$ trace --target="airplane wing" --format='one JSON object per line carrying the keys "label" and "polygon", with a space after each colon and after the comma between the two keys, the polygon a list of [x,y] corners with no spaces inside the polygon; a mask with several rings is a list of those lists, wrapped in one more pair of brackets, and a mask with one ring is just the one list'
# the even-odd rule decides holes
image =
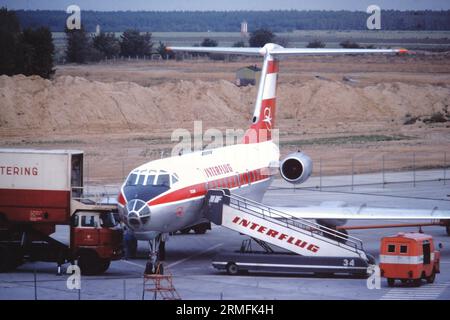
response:
{"label": "airplane wing", "polygon": [[168,51],[190,52],[207,53],[235,54],[240,55],[263,56],[267,54],[274,56],[324,55],[355,54],[386,53],[406,53],[409,51],[405,49],[347,49],[343,48],[339,49],[315,48],[287,48],[274,44],[270,44],[270,43],[261,48],[251,48],[247,47],[243,48],[225,47],[167,47]]}
{"label": "airplane wing", "polygon": [[166,50],[171,51],[187,52],[208,53],[232,54],[243,55],[250,55],[259,56],[261,48],[243,48],[221,47],[167,47]]}
{"label": "airplane wing", "polygon": [[296,207],[274,207],[272,208],[296,218],[315,219],[383,219],[387,220],[394,219],[422,220],[429,219],[450,219],[450,210],[442,210],[435,208],[429,210],[423,209],[404,209],[394,208],[368,207],[364,205],[356,207],[338,206],[340,207],[324,206]]}

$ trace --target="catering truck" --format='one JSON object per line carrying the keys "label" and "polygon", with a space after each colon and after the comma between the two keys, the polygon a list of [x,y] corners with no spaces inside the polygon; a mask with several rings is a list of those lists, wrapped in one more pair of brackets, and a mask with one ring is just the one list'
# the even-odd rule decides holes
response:
{"label": "catering truck", "polygon": [[[109,268],[110,262],[122,258],[122,230],[114,220],[115,205],[102,204],[99,200],[85,197],[83,191],[83,152],[75,150],[0,149],[0,273],[13,270],[27,261],[37,261],[56,262],[59,274],[64,263],[77,263],[83,274],[89,275],[103,273]],[[57,227],[64,239],[52,237]]]}

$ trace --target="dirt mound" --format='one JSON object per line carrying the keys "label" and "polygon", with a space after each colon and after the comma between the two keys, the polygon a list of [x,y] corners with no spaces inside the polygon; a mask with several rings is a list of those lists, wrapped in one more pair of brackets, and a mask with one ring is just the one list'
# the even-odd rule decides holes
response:
{"label": "dirt mound", "polygon": [[368,122],[375,120],[398,119],[402,118],[407,114],[418,116],[427,115],[442,110],[450,101],[449,88],[430,85],[420,86],[406,84],[397,82],[380,84],[361,88],[335,81],[331,81],[315,79],[304,83],[285,84],[280,86],[279,95],[280,112],[282,116],[330,122],[351,120]]}
{"label": "dirt mound", "polygon": [[[0,76],[0,129],[19,133],[25,130],[32,132],[61,132],[76,133],[134,131],[182,127],[187,123],[201,119],[209,125],[241,127],[246,127],[251,114],[256,92],[254,87],[239,88],[227,81],[177,81],[146,87],[130,82],[105,83],[87,80],[81,77],[61,76],[51,81],[36,77],[19,76]],[[414,116],[421,116],[440,111],[450,104],[449,88],[430,85],[419,86],[400,83],[384,83],[373,86],[359,87],[335,81],[314,79],[301,83],[284,83],[279,86],[278,93],[280,109],[279,118],[283,124],[283,119],[305,119],[319,123],[323,122],[368,121],[391,119],[402,119],[407,114]]]}

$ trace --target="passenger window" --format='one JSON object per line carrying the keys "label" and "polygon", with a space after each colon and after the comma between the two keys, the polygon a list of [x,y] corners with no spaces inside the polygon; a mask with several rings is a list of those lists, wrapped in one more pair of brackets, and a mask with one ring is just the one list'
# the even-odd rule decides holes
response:
{"label": "passenger window", "polygon": [[401,245],[400,248],[400,253],[405,254],[407,253],[407,247],[408,249],[407,245]]}
{"label": "passenger window", "polygon": [[96,227],[95,222],[95,217],[93,216],[82,216],[81,221],[81,226],[84,227]]}
{"label": "passenger window", "polygon": [[174,175],[171,176],[172,180],[172,185],[178,182],[178,178]]}
{"label": "passenger window", "polygon": [[394,253],[395,251],[395,245],[391,244],[389,244],[388,247],[388,252],[390,253]]}
{"label": "passenger window", "polygon": [[170,175],[168,174],[160,174],[157,179],[156,185],[169,186],[170,186]]}

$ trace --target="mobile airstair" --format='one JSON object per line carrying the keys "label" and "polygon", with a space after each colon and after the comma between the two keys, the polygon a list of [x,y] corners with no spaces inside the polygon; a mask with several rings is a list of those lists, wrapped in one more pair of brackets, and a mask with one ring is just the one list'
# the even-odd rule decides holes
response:
{"label": "mobile airstair", "polygon": [[[228,253],[222,253],[214,258],[213,266],[218,269],[225,269],[230,274],[235,274],[241,271],[277,271],[327,273],[340,273],[366,275],[369,265],[375,263],[374,259],[364,251],[363,244],[361,240],[338,231],[305,219],[295,217],[260,203],[232,194],[226,189],[208,191],[205,204],[205,216],[214,223],[248,236],[264,250],[260,251],[252,251],[251,240],[245,241],[239,251]],[[272,245],[285,250],[281,252],[273,249]]]}

